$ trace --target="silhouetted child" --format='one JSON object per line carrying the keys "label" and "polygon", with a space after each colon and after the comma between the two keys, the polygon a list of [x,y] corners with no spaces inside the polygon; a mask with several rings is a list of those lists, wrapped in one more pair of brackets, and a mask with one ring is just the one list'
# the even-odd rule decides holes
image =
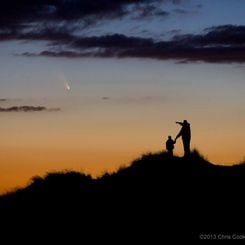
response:
{"label": "silhouetted child", "polygon": [[170,137],[172,136],[168,136],[168,140],[166,142],[166,149],[169,155],[172,156],[173,156],[173,152],[175,141]]}

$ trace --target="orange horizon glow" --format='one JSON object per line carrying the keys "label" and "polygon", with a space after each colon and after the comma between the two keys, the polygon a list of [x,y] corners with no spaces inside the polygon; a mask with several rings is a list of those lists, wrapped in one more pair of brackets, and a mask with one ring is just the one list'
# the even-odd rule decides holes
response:
{"label": "orange horizon glow", "polygon": [[[64,149],[56,147],[54,148],[28,148],[5,149],[2,147],[0,156],[1,168],[1,178],[0,193],[4,193],[27,185],[33,176],[43,176],[50,172],[69,171],[80,171],[93,176],[91,177],[98,177],[107,172],[113,172],[118,170],[122,166],[127,166],[134,160],[138,158],[143,154],[158,152],[165,150],[164,145],[164,138],[158,139],[160,144],[158,148],[156,144],[152,144],[152,149],[150,150],[132,147],[132,149],[125,146],[123,150],[117,149],[110,150],[95,148],[94,150],[88,149]],[[206,152],[192,145],[192,149],[195,148],[200,151],[200,153],[212,163],[216,164],[227,165],[237,164],[243,160],[243,156],[239,154],[238,150],[233,153],[226,154],[220,150],[212,153],[212,146],[206,145]],[[178,156],[183,156],[182,144],[181,140],[178,140],[174,153]],[[208,156],[207,152],[211,152]]]}

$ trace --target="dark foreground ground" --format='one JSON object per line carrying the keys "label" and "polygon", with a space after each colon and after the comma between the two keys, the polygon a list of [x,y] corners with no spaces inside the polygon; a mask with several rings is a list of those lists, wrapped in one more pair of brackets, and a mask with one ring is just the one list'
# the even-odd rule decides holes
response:
{"label": "dark foreground ground", "polygon": [[216,166],[203,159],[197,152],[193,152],[188,158],[170,157],[164,153],[144,155],[129,166],[111,174],[106,174],[97,179],[93,179],[89,176],[76,172],[52,173],[48,174],[44,177],[35,177],[30,185],[15,192],[0,196],[0,205],[1,239],[8,239],[4,244],[12,244],[12,240],[17,240],[21,244],[29,243],[36,244],[103,244],[107,243],[120,244],[163,244],[176,241],[225,240],[245,240],[245,165],[240,165],[229,167]]}

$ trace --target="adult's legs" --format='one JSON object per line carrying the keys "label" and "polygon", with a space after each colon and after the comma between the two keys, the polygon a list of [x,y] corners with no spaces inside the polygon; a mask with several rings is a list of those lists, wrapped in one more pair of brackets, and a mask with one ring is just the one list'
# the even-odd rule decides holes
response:
{"label": "adult's legs", "polygon": [[188,156],[190,153],[190,140],[188,139],[183,139],[184,153],[185,156]]}

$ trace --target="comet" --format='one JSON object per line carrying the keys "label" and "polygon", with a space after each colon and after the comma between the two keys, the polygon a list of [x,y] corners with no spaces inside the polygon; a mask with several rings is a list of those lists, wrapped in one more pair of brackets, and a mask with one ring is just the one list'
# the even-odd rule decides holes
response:
{"label": "comet", "polygon": [[68,82],[66,81],[64,84],[66,90],[69,91],[71,90],[71,88]]}

